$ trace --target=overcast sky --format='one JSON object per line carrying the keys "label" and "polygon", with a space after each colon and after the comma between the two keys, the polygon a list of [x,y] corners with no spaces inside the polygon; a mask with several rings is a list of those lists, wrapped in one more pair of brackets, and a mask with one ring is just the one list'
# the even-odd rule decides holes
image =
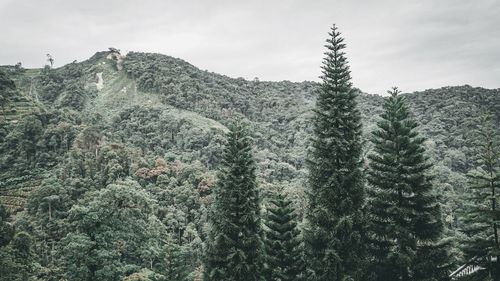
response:
{"label": "overcast sky", "polygon": [[234,77],[257,78],[263,80],[318,81],[327,33],[332,24],[336,23],[345,38],[347,45],[346,53],[350,62],[354,85],[367,92],[381,94],[395,84],[406,92],[444,86],[469,84],[489,88],[500,88],[500,0],[385,0],[381,1],[359,0],[264,0],[260,1],[244,0],[185,0],[181,1],[149,0],[81,0],[77,1],[69,0],[0,0],[0,64],[14,64],[20,61],[26,67],[42,67],[46,62],[46,52],[53,55],[57,67],[75,60],[85,60],[98,51],[113,47],[128,51],[156,52],[181,58],[200,68]]}

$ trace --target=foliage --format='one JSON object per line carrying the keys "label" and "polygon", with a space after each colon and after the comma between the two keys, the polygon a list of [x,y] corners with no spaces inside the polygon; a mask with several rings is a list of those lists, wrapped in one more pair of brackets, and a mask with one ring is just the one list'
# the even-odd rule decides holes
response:
{"label": "foliage", "polygon": [[323,82],[319,91],[313,122],[314,130],[311,153],[309,159],[309,208],[307,216],[308,224],[306,232],[307,258],[311,272],[310,280],[359,280],[363,274],[364,250],[363,241],[364,225],[363,208],[365,196],[361,163],[361,118],[356,102],[357,93],[352,87],[349,68],[343,50],[346,46],[335,25],[329,34],[326,57],[323,63]]}
{"label": "foliage", "polygon": [[261,237],[260,201],[255,174],[255,162],[253,158],[251,142],[247,129],[240,119],[236,119],[230,127],[225,148],[217,185],[214,191],[215,196],[212,210],[210,214],[210,232],[208,237],[205,267],[205,280],[232,280],[251,281],[262,280],[264,252]]}
{"label": "foliage", "polygon": [[270,200],[270,207],[267,208],[267,215],[264,223],[267,228],[265,230],[266,270],[266,280],[275,281],[279,280],[286,281],[292,281],[305,280],[305,264],[302,239],[300,232],[297,226],[295,210],[293,208],[292,203],[283,193],[279,193]]}
{"label": "foliage", "polygon": [[498,206],[499,202],[500,182],[500,155],[498,135],[494,131],[491,118],[485,117],[481,121],[482,126],[475,132],[481,137],[477,147],[478,157],[478,167],[467,174],[469,181],[470,194],[465,198],[466,204],[466,213],[464,217],[464,232],[466,236],[464,240],[465,252],[469,259],[475,258],[475,262],[480,266],[486,270],[493,280],[500,280],[500,252],[499,231],[500,211]]}
{"label": "foliage", "polygon": [[33,273],[36,266],[32,251],[32,238],[28,233],[20,231],[21,232],[16,232],[14,228],[8,220],[8,215],[4,207],[0,203],[0,280],[11,281],[22,281],[33,280]]}
{"label": "foliage", "polygon": [[[381,120],[378,124],[379,129],[373,132],[372,142],[375,150],[369,156],[368,178],[370,199],[368,203],[369,208],[370,234],[372,261],[374,280],[443,280],[447,275],[445,266],[447,261],[446,252],[440,254],[436,243],[441,237],[443,227],[438,202],[432,192],[433,188],[432,179],[428,174],[431,166],[423,145],[425,139],[420,137],[416,129],[417,123],[411,119],[403,97],[398,96],[399,92],[395,87],[384,105],[385,112],[381,116]],[[431,261],[431,270],[424,264]],[[430,259],[436,254],[438,258]]]}
{"label": "foliage", "polygon": [[[142,264],[146,265],[146,260],[141,257],[148,240],[160,240],[161,233],[157,231],[144,231],[153,218],[154,201],[143,191],[137,183],[127,181],[119,184],[113,184],[102,190],[89,192],[70,209],[68,216],[68,221],[70,229],[67,235],[61,240],[61,262],[68,279],[73,280],[121,280],[128,269]],[[155,259],[153,255],[150,259]]]}
{"label": "foliage", "polygon": [[9,78],[6,73],[2,70],[0,70],[0,106],[2,109],[4,117],[5,115],[5,110],[6,106],[10,103],[10,100],[14,95],[16,88],[14,81]]}

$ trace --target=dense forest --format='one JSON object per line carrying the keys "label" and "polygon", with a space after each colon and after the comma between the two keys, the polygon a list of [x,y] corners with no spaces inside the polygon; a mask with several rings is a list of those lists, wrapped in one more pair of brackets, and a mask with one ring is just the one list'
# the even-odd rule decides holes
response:
{"label": "dense forest", "polygon": [[115,48],[97,53],[88,60],[54,68],[52,56],[43,69],[24,69],[21,64],[0,67],[0,280],[282,280],[449,280],[451,272],[464,265],[476,273],[459,277],[465,280],[500,280],[498,236],[496,230],[500,215],[496,207],[500,183],[498,137],[500,133],[500,89],[477,88],[465,85],[402,94],[395,88],[386,96],[370,95],[353,86],[341,35],[334,27],[328,37],[322,82],[271,82],[229,77],[201,70],[183,60],[159,54],[131,52],[123,55]]}

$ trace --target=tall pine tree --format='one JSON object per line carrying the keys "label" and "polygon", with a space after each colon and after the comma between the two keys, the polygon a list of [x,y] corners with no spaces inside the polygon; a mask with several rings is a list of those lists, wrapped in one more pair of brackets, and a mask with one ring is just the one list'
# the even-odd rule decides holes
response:
{"label": "tall pine tree", "polygon": [[270,201],[271,205],[268,210],[265,222],[267,228],[265,232],[265,243],[267,272],[266,277],[267,281],[295,281],[304,280],[304,271],[305,267],[304,261],[302,240],[300,236],[300,231],[297,226],[295,210],[292,205],[292,202],[286,198],[284,194],[280,192],[273,197]]}
{"label": "tall pine tree", "polygon": [[214,201],[210,219],[211,227],[207,243],[204,277],[206,281],[252,281],[263,280],[263,252],[260,210],[260,202],[255,173],[255,163],[252,153],[252,146],[246,125],[238,118],[230,126],[230,130],[227,136],[227,143],[225,147],[217,186],[214,192]]}
{"label": "tall pine tree", "polygon": [[482,127],[478,130],[476,135],[479,136],[478,155],[479,156],[478,167],[467,175],[469,179],[471,193],[465,201],[468,202],[464,222],[466,226],[463,230],[467,237],[464,243],[465,248],[464,251],[469,259],[475,258],[475,262],[485,270],[476,274],[481,275],[485,275],[485,279],[490,279],[496,281],[500,281],[500,244],[499,240],[500,224],[500,157],[499,140],[489,116],[484,118],[481,123]]}
{"label": "tall pine tree", "polygon": [[322,67],[323,71],[322,82],[316,104],[314,121],[314,131],[311,150],[308,158],[309,178],[309,207],[307,213],[308,225],[305,234],[309,267],[309,280],[361,280],[362,266],[364,259],[364,241],[363,236],[364,220],[363,215],[364,195],[364,185],[361,164],[361,123],[356,101],[357,92],[352,86],[349,68],[344,51],[345,46],[343,38],[334,25],[327,40],[325,57]]}
{"label": "tall pine tree", "polygon": [[378,129],[373,134],[372,142],[374,146],[373,153],[369,155],[368,181],[370,185],[369,191],[370,237],[370,251],[372,255],[371,271],[375,280],[385,281],[398,280],[443,280],[447,276],[445,268],[446,250],[438,244],[443,228],[439,206],[436,198],[432,193],[433,187],[429,170],[432,166],[425,155],[424,140],[416,131],[417,123],[411,119],[403,97],[398,96],[399,91],[394,87],[384,105],[385,112],[381,116],[381,120],[378,124]]}

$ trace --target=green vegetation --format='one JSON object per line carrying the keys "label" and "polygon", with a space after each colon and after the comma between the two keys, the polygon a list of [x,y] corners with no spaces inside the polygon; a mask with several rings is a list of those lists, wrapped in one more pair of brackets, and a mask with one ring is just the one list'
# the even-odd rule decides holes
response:
{"label": "green vegetation", "polygon": [[214,192],[214,200],[212,209],[210,213],[210,230],[207,245],[204,280],[232,280],[251,281],[264,280],[263,273],[264,252],[262,241],[260,206],[260,199],[256,181],[255,168],[251,142],[247,127],[237,118],[230,126],[230,130],[227,136],[227,143],[224,150],[218,182]]}
{"label": "green vegetation", "polygon": [[365,254],[364,240],[365,226],[363,209],[364,203],[364,189],[361,156],[362,151],[361,142],[361,117],[357,107],[356,99],[357,93],[352,87],[349,68],[344,52],[345,45],[335,25],[329,34],[326,57],[323,63],[323,82],[320,87],[315,110],[313,136],[309,161],[309,189],[307,193],[309,197],[309,209],[307,215],[306,239],[308,268],[311,270],[309,280],[362,280]]}
{"label": "green vegetation", "polygon": [[[328,244],[328,252],[309,251],[307,262],[315,264],[304,271],[309,279],[337,280],[337,276],[358,279],[370,265],[362,250],[369,240],[360,234],[371,225],[361,216],[366,210],[362,170],[374,164],[367,156],[376,154],[378,145],[368,141],[384,113],[384,97],[362,93],[350,85],[347,65],[340,53],[344,44],[336,37],[329,45],[336,54],[326,60],[324,83],[305,82],[299,83],[236,79],[201,70],[182,60],[158,54],[132,53],[122,56],[116,49],[97,53],[88,60],[57,68],[25,69],[20,66],[0,66],[0,173],[1,235],[0,280],[201,280],[207,277],[206,252],[219,211],[212,213],[221,184],[216,172],[225,166],[225,136],[233,116],[239,115],[253,141],[252,153],[255,164],[253,183],[269,213],[291,213],[286,229],[297,223],[293,231],[273,236],[276,217],[264,217],[268,226],[250,231],[264,240],[269,256],[261,255],[262,277],[281,276],[287,269],[272,265],[283,250],[275,247],[286,233],[298,240],[315,241]],[[411,265],[418,273],[433,270],[443,256],[448,258],[442,269],[455,268],[478,255],[483,256],[480,274],[494,274],[495,264],[484,263],[484,257],[498,257],[498,247],[494,243],[495,218],[491,203],[492,188],[481,188],[492,182],[495,187],[499,177],[486,174],[498,170],[498,156],[491,158],[492,165],[476,160],[478,142],[487,144],[483,134],[476,133],[478,127],[493,135],[499,136],[500,90],[456,86],[400,95],[407,101],[407,115],[420,126],[411,129],[427,140],[418,143],[419,156],[434,164],[423,173],[433,188],[423,193],[434,208],[437,199],[442,215],[423,216],[440,223],[425,240],[425,247],[413,247]],[[338,175],[335,189],[314,171]],[[479,120],[483,113],[491,115],[491,126],[482,126]],[[276,206],[275,194],[278,189],[288,199]],[[324,253],[335,258],[318,262]],[[328,262],[339,267],[323,267]],[[301,246],[293,250],[300,256]],[[492,141],[491,151],[498,151]]]}
{"label": "green vegetation", "polygon": [[304,258],[302,238],[298,229],[296,220],[297,216],[290,200],[280,192],[272,197],[267,213],[266,219],[264,223],[267,228],[265,232],[266,268],[266,280],[273,280],[294,281],[305,280],[305,262]]}
{"label": "green vegetation", "polygon": [[482,274],[486,278],[490,277],[494,281],[500,280],[500,249],[499,234],[500,212],[498,204],[499,203],[500,181],[500,159],[499,140],[490,118],[485,117],[481,121],[481,127],[476,131],[480,138],[477,149],[478,155],[477,168],[468,173],[470,193],[465,197],[466,207],[464,217],[464,227],[463,231],[467,236],[464,242],[464,250],[468,258],[475,258],[475,263],[486,269]]}
{"label": "green vegetation", "polygon": [[420,137],[416,129],[418,125],[410,116],[404,98],[398,95],[399,91],[396,88],[389,92],[390,96],[384,105],[385,112],[381,116],[382,120],[378,124],[379,129],[373,132],[373,152],[369,156],[368,180],[369,184],[369,201],[367,205],[369,210],[371,252],[373,259],[371,272],[376,280],[446,280],[447,274],[446,267],[447,259],[446,252],[443,253],[437,243],[441,237],[443,228],[440,210],[437,200],[433,193],[432,177],[428,174],[431,166],[423,144],[425,139]]}
{"label": "green vegetation", "polygon": [[7,212],[3,205],[0,204],[0,277],[1,280],[21,281],[30,280],[33,275],[35,266],[35,261],[32,249],[32,238],[27,232],[17,232],[11,222],[9,222],[9,217]]}

